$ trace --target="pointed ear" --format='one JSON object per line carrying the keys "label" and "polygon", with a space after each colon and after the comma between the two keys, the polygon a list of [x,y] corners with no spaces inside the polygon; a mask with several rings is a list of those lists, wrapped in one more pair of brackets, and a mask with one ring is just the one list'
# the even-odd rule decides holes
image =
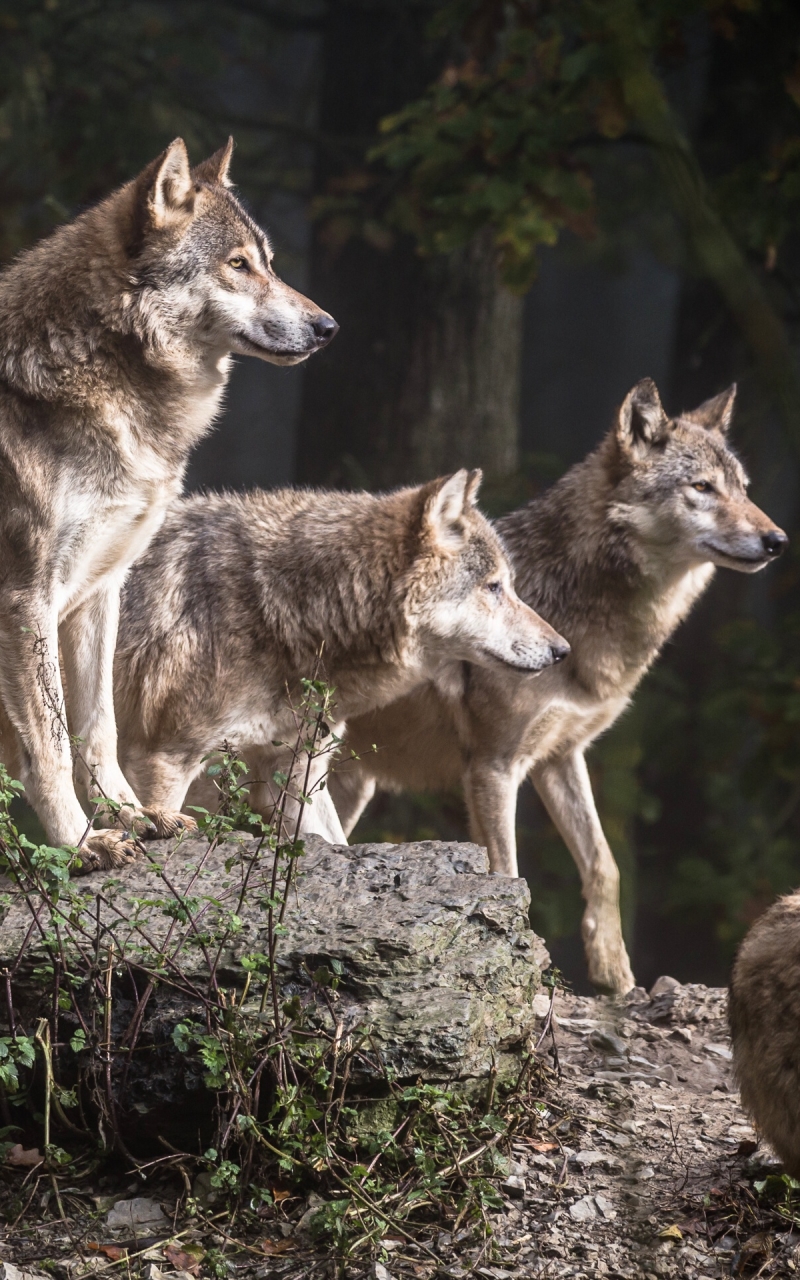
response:
{"label": "pointed ear", "polygon": [[616,429],[617,438],[622,448],[637,457],[643,457],[652,446],[665,438],[671,426],[662,405],[657,388],[652,379],[644,378],[628,394],[620,407]]}
{"label": "pointed ear", "polygon": [[733,415],[737,390],[737,384],[733,383],[728,389],[705,401],[697,409],[680,415],[686,420],[710,430],[716,430],[723,434],[729,430]]}
{"label": "pointed ear", "polygon": [[476,505],[478,492],[482,483],[483,475],[482,469],[478,468],[469,472],[467,482],[465,488],[465,504]]}
{"label": "pointed ear", "polygon": [[473,506],[469,493],[470,484],[475,485],[474,474],[462,469],[453,475],[431,483],[423,514],[423,526],[440,546],[453,550],[459,549],[464,539],[464,528],[463,519],[466,509]]}
{"label": "pointed ear", "polygon": [[148,214],[153,227],[162,228],[183,221],[192,214],[194,202],[194,189],[185,142],[178,137],[144,173],[145,199]]}
{"label": "pointed ear", "polygon": [[195,182],[199,182],[227,187],[231,185],[228,174],[234,148],[234,141],[232,135],[224,146],[218,150],[205,160],[194,167],[192,171],[192,177]]}

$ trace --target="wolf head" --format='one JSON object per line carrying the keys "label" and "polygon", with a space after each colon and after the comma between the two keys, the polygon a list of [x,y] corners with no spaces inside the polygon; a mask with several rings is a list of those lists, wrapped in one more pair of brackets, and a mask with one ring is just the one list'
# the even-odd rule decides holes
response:
{"label": "wolf head", "polygon": [[748,477],[725,437],[732,418],[736,386],[704,402],[700,407],[671,420],[666,417],[654,381],[645,378],[632,389],[620,408],[616,425],[606,442],[606,460],[614,479],[612,510],[614,518],[632,532],[645,557],[668,558],[676,568],[709,562],[744,572],[756,572],[778,556],[788,544],[787,536],[747,497]]}
{"label": "wolf head", "polygon": [[428,646],[440,651],[443,658],[486,666],[512,668],[524,673],[537,673],[566,657],[570,650],[567,642],[515,594],[510,566],[498,535],[475,505],[482,472],[462,470],[451,476],[434,481],[421,488],[422,510],[418,553],[413,562],[411,600],[418,629]]}
{"label": "wolf head", "polygon": [[157,327],[168,339],[172,321],[215,357],[233,353],[253,356],[278,365],[294,365],[329,343],[339,328],[333,318],[279,279],[272,266],[272,250],[267,237],[232,194],[227,176],[234,141],[191,170],[184,141],[178,138],[125,189],[130,194],[128,247],[131,275],[157,319]]}

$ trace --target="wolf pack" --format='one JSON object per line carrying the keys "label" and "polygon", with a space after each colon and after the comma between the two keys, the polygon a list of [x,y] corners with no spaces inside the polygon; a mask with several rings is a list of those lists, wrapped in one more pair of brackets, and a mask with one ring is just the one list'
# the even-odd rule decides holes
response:
{"label": "wolf pack", "polygon": [[[298,765],[290,749],[301,682],[321,663],[334,699],[331,727],[342,749],[313,757],[300,806],[304,832],[344,844],[375,791],[463,789],[473,840],[486,847],[493,873],[517,876],[515,817],[518,788],[530,778],[578,868],[585,902],[582,927],[589,977],[599,990],[621,997],[635,982],[620,923],[618,869],[598,815],[585,758],[587,749],[624,711],[642,677],[720,568],[757,573],[783,552],[788,538],[748,497],[748,478],[729,441],[736,386],[670,418],[650,378],[632,387],[596,448],[545,493],[492,523],[477,508],[481,472],[467,470],[384,494],[293,489],[180,496],[189,455],[219,412],[233,355],[293,366],[328,345],[339,328],[333,318],[277,277],[270,240],[235,197],[228,177],[233,141],[194,168],[178,138],[137,177],[18,258],[0,275],[0,761],[21,783],[52,844],[75,848],[75,871],[116,870],[138,855],[139,841],[194,829],[188,809],[205,798],[204,761],[225,741],[236,744],[248,766],[251,807],[269,820],[277,800],[275,779]],[[800,899],[790,896],[761,918],[738,957],[732,988],[732,1026],[743,1096],[792,1172],[800,1174]]]}

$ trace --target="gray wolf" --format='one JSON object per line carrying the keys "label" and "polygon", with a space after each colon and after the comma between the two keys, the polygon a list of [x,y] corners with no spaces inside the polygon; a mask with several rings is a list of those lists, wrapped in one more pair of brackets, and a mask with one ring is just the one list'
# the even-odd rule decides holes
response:
{"label": "gray wolf", "polygon": [[[455,662],[471,662],[524,680],[567,655],[568,644],[515,595],[510,570],[497,533],[474,505],[481,473],[462,470],[450,477],[385,495],[291,490],[189,498],[174,503],[144,557],[135,564],[124,590],[115,671],[121,761],[148,806],[178,808],[206,755],[226,740],[234,743],[250,766],[251,806],[269,818],[276,799],[270,782],[277,767],[288,772],[287,746],[296,740],[295,712],[302,680],[312,674],[321,650],[324,677],[335,690],[334,732],[340,734],[347,718],[392,701]],[[309,785],[317,789],[303,816],[303,829],[343,844],[347,841],[322,783],[330,757],[319,754],[312,762]]]}
{"label": "gray wolf", "polygon": [[496,522],[510,555],[520,596],[568,639],[573,652],[565,662],[534,681],[520,682],[502,672],[463,668],[458,692],[431,683],[397,704],[349,722],[346,744],[361,760],[338,765],[331,779],[332,798],[348,833],[376,787],[425,790],[463,784],[473,840],[487,846],[493,871],[516,876],[515,817],[517,789],[528,774],[577,864],[586,903],[582,928],[591,980],[602,989],[624,993],[635,983],[619,924],[619,873],[598,818],[584,756],[589,745],[616,720],[661,648],[711,580],[716,566],[757,572],[784,549],[788,539],[747,497],[747,476],[725,439],[734,406],[735,387],[672,420],[667,418],[654,383],[646,378],[627,395],[613,427],[597,449],[540,497]]}
{"label": "gray wolf", "polygon": [[[0,275],[0,758],[21,779],[53,845],[83,846],[83,867],[116,865],[135,851],[123,830],[89,834],[76,783],[91,802],[120,801],[119,824],[140,833],[167,834],[181,821],[177,814],[144,812],[118,763],[111,677],[120,588],[128,567],[145,549],[181,485],[189,451],[211,426],[228,376],[231,353],[248,354],[279,364],[294,364],[326,344],[337,330],[333,319],[279,280],[273,270],[270,243],[230,192],[227,174],[233,142],[192,170],[183,140],[177,139],[136,178],[23,255]],[[75,780],[70,733],[83,741]],[[70,703],[65,721],[61,665]]]}
{"label": "gray wolf", "polygon": [[751,1113],[759,1129],[775,1149],[790,1176],[800,1178],[800,892],[780,898],[754,924],[741,945],[733,969],[729,998],[729,1013],[735,1072],[740,1086],[742,1105]]}

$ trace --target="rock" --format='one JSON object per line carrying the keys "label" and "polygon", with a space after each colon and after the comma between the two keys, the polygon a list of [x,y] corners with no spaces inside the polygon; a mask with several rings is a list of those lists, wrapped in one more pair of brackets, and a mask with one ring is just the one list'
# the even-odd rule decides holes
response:
{"label": "rock", "polygon": [[624,1060],[627,1050],[625,1042],[613,1032],[604,1028],[598,1028],[590,1033],[589,1038],[590,1046],[602,1052],[614,1054]]}
{"label": "rock", "polygon": [[569,1208],[570,1217],[577,1222],[586,1222],[594,1220],[598,1216],[595,1202],[595,1198],[591,1196],[585,1196],[572,1204]]}
{"label": "rock", "polygon": [[728,1061],[732,1061],[733,1054],[730,1048],[726,1045],[711,1043],[707,1043],[703,1046],[706,1052]]}
{"label": "rock", "polygon": [[517,1174],[510,1174],[501,1184],[501,1188],[510,1196],[520,1198],[524,1196],[526,1189],[526,1183],[525,1178]]}
{"label": "rock", "polygon": [[[501,1077],[514,1076],[536,1026],[533,1001],[548,954],[528,921],[529,893],[523,880],[488,874],[487,852],[471,844],[425,842],[403,845],[332,846],[311,836],[297,869],[276,957],[282,999],[295,997],[330,1031],[334,1025],[323,994],[333,1000],[344,1039],[358,1028],[371,1027],[371,1043],[399,1081],[466,1081],[482,1079],[494,1062]],[[224,988],[244,989],[243,957],[268,951],[265,898],[269,892],[271,855],[253,865],[257,841],[243,835],[211,852],[202,840],[152,843],[149,863],[143,858],[121,872],[92,874],[74,882],[74,891],[84,905],[86,927],[94,938],[98,905],[101,925],[113,929],[117,957],[151,959],[171,928],[175,939],[174,900],[161,877],[165,875],[177,892],[199,900],[204,931],[211,932],[235,909],[242,923],[223,948],[216,974]],[[189,995],[161,981],[148,1002],[137,1050],[129,1065],[125,1095],[116,1100],[132,1143],[146,1132],[170,1136],[181,1115],[196,1144],[198,1122],[206,1123],[211,1109],[199,1059],[176,1050],[171,1035],[176,1024],[201,1011]],[[35,972],[46,953],[32,940],[17,971],[14,1002],[31,1018],[50,1007],[52,996],[43,996]],[[12,891],[0,934],[0,967],[13,965],[32,924],[28,907]],[[120,979],[113,1000],[114,1035],[121,1040],[137,1005],[129,984]],[[185,946],[179,958],[184,977],[203,989],[209,973],[201,947]],[[352,1062],[354,1079],[382,1079],[384,1070],[372,1049]],[[321,992],[311,975],[338,976],[338,989]],[[259,1017],[260,985],[255,982],[245,1009]],[[150,942],[144,947],[133,918],[138,915]],[[50,911],[43,906],[38,917],[46,929]],[[250,874],[243,903],[238,902],[245,874]],[[113,1079],[121,1086],[125,1075],[121,1066]]]}
{"label": "rock", "polygon": [[158,1203],[151,1199],[138,1197],[131,1199],[117,1201],[110,1210],[106,1219],[107,1225],[111,1230],[122,1230],[135,1235],[142,1235],[168,1228],[170,1224]]}
{"label": "rock", "polygon": [[21,1269],[8,1262],[0,1262],[0,1280],[48,1280],[47,1276],[40,1272],[30,1271]]}
{"label": "rock", "polygon": [[669,992],[673,991],[681,985],[677,980],[670,976],[665,975],[656,979],[650,989],[649,995],[651,999]]}

